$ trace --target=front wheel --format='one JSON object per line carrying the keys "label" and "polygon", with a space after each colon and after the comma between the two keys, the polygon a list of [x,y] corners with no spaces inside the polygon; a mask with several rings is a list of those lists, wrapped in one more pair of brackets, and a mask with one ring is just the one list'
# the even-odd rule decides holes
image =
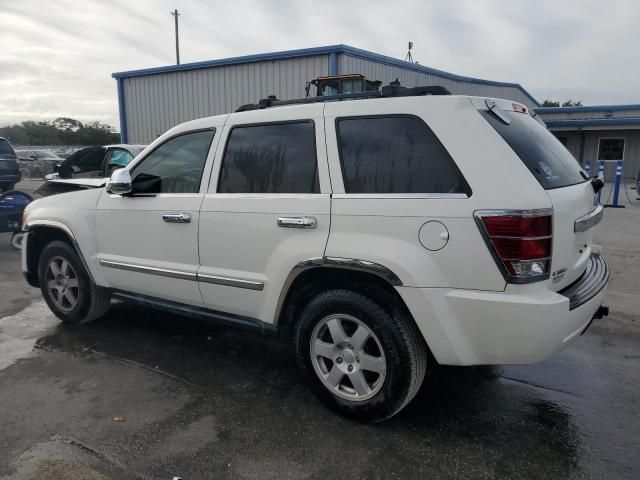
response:
{"label": "front wheel", "polygon": [[398,309],[388,312],[371,299],[359,293],[346,290],[333,290],[316,295],[303,311],[296,328],[296,346],[298,363],[309,380],[311,389],[330,409],[344,415],[367,421],[381,421],[394,415],[407,405],[417,392],[424,378],[427,364],[427,347],[412,319]]}
{"label": "front wheel", "polygon": [[109,291],[94,284],[88,274],[76,250],[67,243],[60,241],[54,241],[45,246],[39,258],[38,271],[39,284],[44,298],[52,312],[64,323],[71,324],[78,324],[85,323],[103,316],[109,308],[110,302],[110,296]]}

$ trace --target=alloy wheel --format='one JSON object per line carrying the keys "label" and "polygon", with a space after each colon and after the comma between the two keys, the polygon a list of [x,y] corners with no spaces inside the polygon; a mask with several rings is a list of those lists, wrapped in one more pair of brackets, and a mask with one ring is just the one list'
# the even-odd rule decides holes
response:
{"label": "alloy wheel", "polygon": [[378,393],[383,386],[386,375],[386,359],[380,342],[374,332],[362,321],[350,315],[342,314],[332,314],[320,320],[312,332],[310,343],[311,360],[316,373],[324,385],[337,396],[350,401],[361,401],[369,399]]}

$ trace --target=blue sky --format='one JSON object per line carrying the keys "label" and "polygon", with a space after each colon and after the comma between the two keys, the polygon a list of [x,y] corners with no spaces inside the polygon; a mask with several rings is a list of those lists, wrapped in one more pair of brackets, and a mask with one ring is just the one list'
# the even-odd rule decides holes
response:
{"label": "blue sky", "polygon": [[186,0],[76,0],[0,0],[0,124],[68,116],[84,120],[98,120],[118,125],[116,87],[111,72],[174,64],[173,19],[169,12],[174,8],[180,9],[181,55],[182,63],[256,53],[342,43],[398,58],[405,57],[407,40],[414,41],[414,58],[424,65],[460,74],[493,80],[519,82],[538,99],[580,99],[586,104],[640,103],[640,2],[628,0],[603,1],[589,0],[516,0],[348,1],[237,0],[229,1]]}

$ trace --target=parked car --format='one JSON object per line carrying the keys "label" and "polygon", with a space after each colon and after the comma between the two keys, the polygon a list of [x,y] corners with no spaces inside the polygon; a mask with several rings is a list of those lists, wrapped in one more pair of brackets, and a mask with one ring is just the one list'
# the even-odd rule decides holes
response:
{"label": "parked car", "polygon": [[130,163],[145,147],[144,145],[136,145],[119,144],[113,145],[90,147],[82,149],[72,154],[60,164],[54,176],[65,179],[76,178],[102,178],[109,177],[115,169],[124,167]]}
{"label": "parked car", "polygon": [[17,183],[21,180],[21,176],[18,165],[16,154],[10,142],[6,138],[0,137],[0,192],[5,192],[13,189],[16,183]]}
{"label": "parked car", "polygon": [[34,150],[20,149],[15,151],[19,161],[30,162],[36,161],[43,162],[51,162],[60,163],[64,162],[64,159],[53,152],[49,150]]}
{"label": "parked car", "polygon": [[32,150],[20,149],[15,151],[18,157],[18,163],[23,176],[30,180],[34,178],[42,178],[54,172],[57,166],[65,160],[49,150]]}
{"label": "parked car", "polygon": [[448,365],[521,364],[541,361],[560,351],[585,332],[592,320],[608,313],[602,304],[610,273],[593,238],[593,227],[602,219],[602,206],[593,203],[596,187],[561,143],[521,105],[508,100],[434,94],[445,89],[396,89],[386,97],[344,101],[298,100],[297,106],[271,100],[254,109],[187,122],[166,132],[128,166],[115,172],[106,187],[37,200],[27,207],[22,266],[27,281],[40,290],[52,311],[66,324],[80,324],[103,316],[113,297],[283,335],[294,343],[299,365],[316,395],[334,411],[361,419],[381,421],[403,409],[419,389],[431,362]]}

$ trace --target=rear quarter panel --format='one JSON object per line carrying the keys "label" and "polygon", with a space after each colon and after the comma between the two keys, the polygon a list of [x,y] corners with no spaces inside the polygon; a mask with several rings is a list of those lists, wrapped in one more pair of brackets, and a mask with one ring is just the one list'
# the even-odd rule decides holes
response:
{"label": "rear quarter panel", "polygon": [[[374,261],[392,270],[407,287],[447,287],[502,291],[505,287],[505,281],[490,254],[473,219],[473,211],[480,209],[530,209],[551,207],[550,199],[511,149],[474,108],[468,97],[432,96],[329,103],[325,110],[325,123],[327,134],[327,146],[334,197],[332,204],[332,224],[326,255]],[[433,130],[456,163],[472,189],[470,198],[447,199],[383,194],[368,196],[344,194],[335,125],[336,117],[383,114],[409,114],[418,116]],[[418,237],[420,228],[431,219],[443,222],[449,232],[449,241],[440,251],[430,251],[422,247]]]}

